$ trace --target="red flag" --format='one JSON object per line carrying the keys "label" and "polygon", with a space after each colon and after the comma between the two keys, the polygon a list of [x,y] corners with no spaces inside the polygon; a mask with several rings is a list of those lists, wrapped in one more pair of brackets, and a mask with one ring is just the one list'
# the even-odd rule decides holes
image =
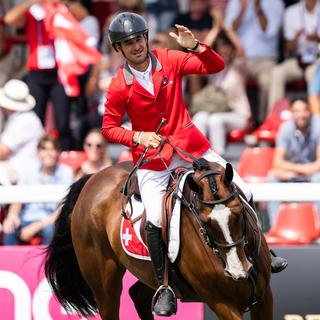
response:
{"label": "red flag", "polygon": [[55,52],[58,69],[59,78],[65,89],[68,96],[78,96],[80,92],[79,84],[77,77],[88,70],[89,65],[99,63],[102,56],[97,49],[93,48],[88,45],[90,38],[81,27],[79,23],[64,4],[46,1],[44,7],[46,14],[44,21],[46,29],[50,36],[50,37],[54,39]]}

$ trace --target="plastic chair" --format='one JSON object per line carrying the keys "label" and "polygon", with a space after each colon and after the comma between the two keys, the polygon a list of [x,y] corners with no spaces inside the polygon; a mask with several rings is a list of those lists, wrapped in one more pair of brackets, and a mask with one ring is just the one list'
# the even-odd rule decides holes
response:
{"label": "plastic chair", "polygon": [[244,139],[245,135],[250,134],[252,131],[252,122],[253,121],[249,120],[246,127],[243,129],[234,129],[227,133],[227,142],[231,142],[235,143],[242,142]]}
{"label": "plastic chair", "polygon": [[266,237],[266,239],[269,245],[300,245],[309,244],[320,236],[320,221],[315,204],[311,203],[284,203],[286,204],[281,204],[275,221]]}
{"label": "plastic chair", "polygon": [[83,151],[62,151],[58,162],[66,164],[68,165],[75,171],[80,168],[81,164],[85,161],[87,160],[87,156],[85,152]]}
{"label": "plastic chair", "polygon": [[288,120],[291,116],[290,108],[290,104],[288,99],[279,99],[274,105],[270,113],[267,117],[264,122],[254,133],[257,142],[266,142],[271,144],[275,143],[277,133],[280,126],[284,121]]}
{"label": "plastic chair", "polygon": [[256,147],[252,148],[246,148],[241,155],[238,166],[238,172],[241,177],[247,182],[254,183],[262,182],[266,182],[267,180],[268,173],[272,166],[274,152],[274,148],[270,147]]}
{"label": "plastic chair", "polygon": [[20,245],[28,245],[37,246],[42,244],[42,237],[38,236],[39,235],[35,235],[28,241],[23,241],[21,240],[19,244]]}

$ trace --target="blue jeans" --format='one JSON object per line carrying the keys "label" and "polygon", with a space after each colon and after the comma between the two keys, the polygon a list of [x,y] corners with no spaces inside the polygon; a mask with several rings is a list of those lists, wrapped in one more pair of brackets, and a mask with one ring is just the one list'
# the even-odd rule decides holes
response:
{"label": "blue jeans", "polygon": [[[19,237],[21,229],[36,221],[21,221],[21,224],[14,232],[10,233],[4,234],[3,243],[5,245],[19,245],[20,241]],[[42,239],[42,244],[48,245],[50,242],[53,236],[54,228],[54,224],[49,224],[40,231],[39,231],[37,235],[39,235]]]}
{"label": "blue jeans", "polygon": [[[268,212],[270,228],[273,225],[277,215],[281,202],[279,201],[271,201],[269,202],[268,203]],[[316,173],[316,174],[311,175],[309,180],[311,184],[312,183],[319,183],[320,181],[320,173]],[[272,183],[281,182],[280,180],[279,180],[275,177],[270,175],[268,178],[268,182]],[[316,205],[318,210],[318,214],[320,214],[320,202],[316,202]]]}

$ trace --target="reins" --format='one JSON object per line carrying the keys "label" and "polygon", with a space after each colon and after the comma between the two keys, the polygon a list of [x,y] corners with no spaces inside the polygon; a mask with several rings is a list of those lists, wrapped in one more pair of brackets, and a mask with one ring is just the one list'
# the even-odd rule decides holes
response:
{"label": "reins", "polygon": [[[138,169],[144,164],[143,162],[146,155],[149,150],[149,147],[146,147],[143,152],[136,164],[132,169],[127,178],[125,182],[123,187],[121,188],[121,192],[123,196],[122,198],[121,207],[122,205],[122,210],[121,214],[126,220],[130,220],[133,212],[133,208],[131,198],[129,192],[131,187],[132,179],[132,178]],[[130,206],[131,212],[130,216],[128,216],[125,210],[125,199],[126,197],[128,201]],[[166,119],[162,118],[160,123],[158,127],[154,133],[158,134],[163,125],[166,123]],[[160,153],[164,145],[164,141],[161,142],[160,151],[159,150]]]}

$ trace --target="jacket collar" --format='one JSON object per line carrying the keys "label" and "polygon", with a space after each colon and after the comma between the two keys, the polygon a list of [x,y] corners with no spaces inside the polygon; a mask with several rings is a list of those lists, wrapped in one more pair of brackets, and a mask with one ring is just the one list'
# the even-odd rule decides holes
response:
{"label": "jacket collar", "polygon": [[[132,85],[134,76],[131,71],[129,67],[128,62],[126,62],[124,66],[123,71],[124,77],[127,85]],[[160,71],[162,68],[162,66],[159,61],[156,57],[152,52],[149,52],[149,56],[151,60],[152,68],[153,69],[157,70],[155,71]]]}

